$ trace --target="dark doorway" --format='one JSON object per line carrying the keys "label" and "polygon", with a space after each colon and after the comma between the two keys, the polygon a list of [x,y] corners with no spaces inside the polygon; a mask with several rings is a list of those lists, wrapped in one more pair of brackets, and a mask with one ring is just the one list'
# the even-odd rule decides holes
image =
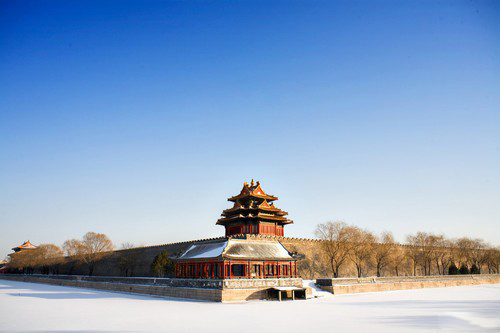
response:
{"label": "dark doorway", "polygon": [[244,277],[245,275],[245,265],[237,264],[231,266],[232,272],[233,277]]}

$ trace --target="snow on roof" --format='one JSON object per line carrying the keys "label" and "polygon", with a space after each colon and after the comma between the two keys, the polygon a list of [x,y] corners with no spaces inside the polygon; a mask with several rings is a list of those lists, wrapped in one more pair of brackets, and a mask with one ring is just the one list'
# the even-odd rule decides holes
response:
{"label": "snow on roof", "polygon": [[259,241],[237,240],[233,239],[229,241],[228,246],[222,255],[226,258],[233,259],[241,259],[245,258],[252,259],[293,259],[289,252],[285,249],[283,245],[277,241]]}
{"label": "snow on roof", "polygon": [[213,258],[221,256],[223,251],[227,244],[227,240],[222,242],[193,244],[190,248],[181,255],[178,259],[194,259],[209,258]]}
{"label": "snow on roof", "polygon": [[252,241],[236,239],[225,240],[225,241],[202,243],[195,243],[184,252],[178,259],[198,259],[223,257],[229,259],[264,259],[287,260],[293,259],[293,258],[283,245],[277,241],[264,241],[260,240]]}

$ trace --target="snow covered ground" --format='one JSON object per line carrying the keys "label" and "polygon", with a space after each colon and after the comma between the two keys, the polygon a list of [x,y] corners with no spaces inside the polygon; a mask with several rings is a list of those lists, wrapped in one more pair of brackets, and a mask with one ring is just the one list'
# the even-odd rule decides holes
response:
{"label": "snow covered ground", "polygon": [[305,300],[279,302],[275,301],[261,301],[227,304],[106,292],[86,289],[0,280],[0,332],[7,332],[243,332],[307,332],[423,332],[427,331],[462,332],[500,332],[500,285],[491,285],[413,290],[331,296]]}

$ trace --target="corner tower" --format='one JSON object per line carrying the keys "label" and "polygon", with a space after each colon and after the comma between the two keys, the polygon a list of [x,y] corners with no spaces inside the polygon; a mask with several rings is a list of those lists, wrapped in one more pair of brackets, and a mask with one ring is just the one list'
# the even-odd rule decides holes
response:
{"label": "corner tower", "polygon": [[241,191],[238,195],[228,198],[228,200],[234,203],[233,207],[223,211],[221,217],[216,224],[224,226],[226,231],[226,237],[239,234],[260,234],[267,235],[284,236],[284,226],[294,222],[285,217],[288,213],[274,206],[274,201],[279,199],[272,195],[266,194],[257,180],[256,184],[252,179],[250,185],[245,182]]}

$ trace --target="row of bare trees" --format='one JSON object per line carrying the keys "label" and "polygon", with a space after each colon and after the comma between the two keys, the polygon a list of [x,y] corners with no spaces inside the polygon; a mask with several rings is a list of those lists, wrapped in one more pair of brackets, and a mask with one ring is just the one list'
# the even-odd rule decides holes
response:
{"label": "row of bare trees", "polygon": [[[397,244],[391,233],[387,232],[377,235],[367,230],[338,221],[333,221],[317,225],[315,232],[316,236],[322,240],[321,245],[322,250],[328,264],[330,273],[339,278],[342,267],[344,275],[352,275],[353,271],[359,277],[370,275],[375,275],[379,277],[385,275],[439,275],[452,274],[456,271],[464,272],[481,273],[481,269],[487,269],[487,273],[500,273],[500,248],[491,247],[481,239],[473,239],[465,237],[455,240],[447,238],[443,235],[421,232],[408,236],[405,244]],[[311,262],[303,265],[311,271],[316,264]]]}
{"label": "row of bare trees", "polygon": [[9,269],[23,271],[26,273],[33,273],[34,269],[39,269],[43,274],[57,273],[59,265],[64,261],[63,252],[61,248],[53,244],[42,244],[36,248],[15,253],[11,255],[8,264]]}
{"label": "row of bare trees", "polygon": [[65,241],[61,248],[53,244],[40,244],[36,249],[25,250],[12,254],[8,263],[8,268],[28,273],[33,273],[36,269],[45,274],[57,273],[61,264],[68,263],[71,265],[82,264],[86,264],[88,268],[88,274],[92,275],[97,262],[112,251],[114,248],[112,241],[104,234],[92,232],[87,232],[81,240],[73,239]]}

